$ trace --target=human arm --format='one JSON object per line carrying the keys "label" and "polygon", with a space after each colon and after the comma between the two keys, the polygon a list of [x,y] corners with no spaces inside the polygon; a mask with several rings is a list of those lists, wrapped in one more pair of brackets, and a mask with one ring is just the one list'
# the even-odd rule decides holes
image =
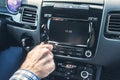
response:
{"label": "human arm", "polygon": [[[18,77],[13,77],[17,74],[20,74],[16,76],[20,76],[21,75],[20,72],[25,71],[26,71],[26,74],[28,71],[28,74],[32,74],[33,76],[31,77],[35,76],[37,78],[36,80],[39,80],[41,78],[47,77],[50,73],[54,71],[55,67],[55,63],[54,63],[52,51],[53,47],[52,45],[48,44],[41,43],[41,44],[35,47],[34,49],[29,52],[26,58],[26,59],[19,70],[17,70],[19,71],[15,73],[10,79],[11,80],[21,80],[16,78],[20,78]],[[31,79],[26,79],[29,80]],[[36,79],[32,79],[34,80]],[[17,79],[14,79],[15,78]]]}

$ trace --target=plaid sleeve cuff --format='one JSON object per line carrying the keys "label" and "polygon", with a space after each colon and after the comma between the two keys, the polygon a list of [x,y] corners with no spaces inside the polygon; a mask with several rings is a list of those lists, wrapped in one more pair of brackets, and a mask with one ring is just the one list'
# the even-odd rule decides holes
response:
{"label": "plaid sleeve cuff", "polygon": [[15,72],[11,78],[8,80],[40,80],[40,78],[38,77],[33,73],[27,70],[23,69],[19,69],[19,70]]}

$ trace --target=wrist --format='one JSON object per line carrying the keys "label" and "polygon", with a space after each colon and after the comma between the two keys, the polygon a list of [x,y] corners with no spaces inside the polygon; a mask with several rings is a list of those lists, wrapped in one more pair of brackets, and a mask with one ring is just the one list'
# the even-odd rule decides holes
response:
{"label": "wrist", "polygon": [[[13,76],[12,76],[10,80],[13,78],[14,80],[14,78],[21,79],[26,78],[24,79],[31,80],[40,80],[40,77],[39,77],[32,72],[28,70],[24,69],[19,69],[19,70],[15,72]],[[21,77],[20,78],[20,76],[21,76]]]}

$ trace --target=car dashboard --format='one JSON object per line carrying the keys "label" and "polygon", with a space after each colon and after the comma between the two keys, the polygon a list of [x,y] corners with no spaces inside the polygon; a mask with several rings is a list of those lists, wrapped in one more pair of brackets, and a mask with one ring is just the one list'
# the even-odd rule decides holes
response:
{"label": "car dashboard", "polygon": [[[12,38],[14,38],[16,43],[18,43],[17,45],[21,46],[26,52],[30,51],[30,50],[41,42],[52,44],[54,46],[53,51],[52,51],[55,57],[56,68],[54,72],[52,74],[42,80],[119,80],[120,68],[119,70],[120,65],[119,61],[120,61],[120,26],[120,4],[119,6],[120,1],[116,0],[21,0],[16,0],[16,3],[8,2],[11,0],[1,0],[0,5],[0,28],[6,27],[7,32],[9,33]],[[13,6],[18,5],[15,7]]]}

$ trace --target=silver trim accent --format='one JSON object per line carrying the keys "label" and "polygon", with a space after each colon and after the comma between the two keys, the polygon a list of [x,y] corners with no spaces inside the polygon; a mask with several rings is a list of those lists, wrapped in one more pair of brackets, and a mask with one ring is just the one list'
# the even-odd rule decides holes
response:
{"label": "silver trim accent", "polygon": [[49,31],[50,25],[51,18],[49,18],[47,22],[47,28]]}
{"label": "silver trim accent", "polygon": [[92,29],[93,23],[91,21],[89,24],[89,37],[87,41],[87,46],[89,47],[91,39],[92,39],[92,33],[93,35]]}
{"label": "silver trim accent", "polygon": [[48,41],[48,43],[56,45],[61,45],[70,46],[74,46],[83,47],[87,47],[87,45],[73,45],[66,43],[59,42],[53,41]]}
{"label": "silver trim accent", "polygon": [[[81,77],[84,79],[88,78],[89,77],[89,73],[86,71],[82,71],[81,73]],[[86,73],[88,75],[85,76],[82,74]]]}
{"label": "silver trim accent", "polygon": [[89,50],[88,49],[85,53],[85,55],[88,59],[89,58],[92,56],[92,52]]}
{"label": "silver trim accent", "polygon": [[100,4],[104,4],[104,1],[102,0],[95,0],[97,1],[91,0],[43,0],[45,3],[45,1],[48,2],[48,1],[51,2],[55,1],[53,2],[75,2],[88,3],[93,3]]}
{"label": "silver trim accent", "polygon": [[98,9],[102,10],[103,8],[103,6],[97,5],[89,5],[91,9],[92,8]]}

